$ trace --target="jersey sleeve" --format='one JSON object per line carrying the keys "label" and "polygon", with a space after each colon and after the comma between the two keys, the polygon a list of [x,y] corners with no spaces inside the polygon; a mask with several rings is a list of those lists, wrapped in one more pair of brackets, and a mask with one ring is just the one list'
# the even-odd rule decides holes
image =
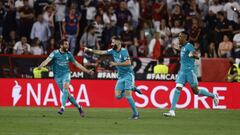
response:
{"label": "jersey sleeve", "polygon": [[73,55],[71,54],[73,53],[69,53],[69,60],[70,62],[75,63],[76,61]]}
{"label": "jersey sleeve", "polygon": [[52,51],[54,52],[51,52],[49,56],[48,57],[48,58],[53,59],[55,55],[56,51]]}
{"label": "jersey sleeve", "polygon": [[188,52],[196,51],[195,50],[195,49],[193,45],[192,44],[188,44],[186,48]]}
{"label": "jersey sleeve", "polygon": [[108,55],[112,55],[113,53],[113,49],[108,49],[107,52]]}

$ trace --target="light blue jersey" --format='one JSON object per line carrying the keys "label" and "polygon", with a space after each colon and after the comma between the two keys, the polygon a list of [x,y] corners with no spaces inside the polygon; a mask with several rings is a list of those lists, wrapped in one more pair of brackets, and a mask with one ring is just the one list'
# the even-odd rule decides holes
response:
{"label": "light blue jersey", "polygon": [[189,58],[189,53],[193,51],[195,51],[195,49],[193,45],[190,43],[188,42],[181,47],[180,58],[180,69],[178,73],[178,75],[176,81],[177,84],[182,84],[184,86],[187,81],[192,87],[193,87],[198,85],[198,82],[197,77],[194,71],[195,67],[195,59],[190,57]]}
{"label": "light blue jersey", "polygon": [[[128,52],[125,48],[121,48],[120,52],[119,50],[118,52],[112,49],[107,50],[107,54],[112,55],[112,56],[114,60],[114,62],[119,63],[121,63],[125,61],[130,59]],[[133,74],[133,70],[131,65],[127,66],[116,66],[118,73],[118,77],[122,77],[126,75],[127,74]]]}
{"label": "light blue jersey", "polygon": [[186,44],[181,47],[180,58],[180,65],[181,63],[180,70],[183,71],[187,71],[194,70],[194,66],[195,60],[194,58],[189,57],[189,53],[192,51],[195,51],[195,49],[193,45],[194,44],[192,44],[188,42]]}
{"label": "light blue jersey", "polygon": [[[116,66],[118,74],[118,79],[117,83],[115,87],[115,90],[133,90],[134,86],[135,79],[133,70],[131,65],[127,66]],[[125,48],[121,48],[121,50],[120,51],[116,51],[112,49],[107,50],[107,54],[112,55],[114,62],[119,63],[121,63],[125,61],[130,59],[129,56],[128,52]]]}
{"label": "light blue jersey", "polygon": [[71,52],[67,51],[69,52],[63,53],[58,50],[54,50],[49,56],[50,59],[52,59],[51,64],[52,68],[55,78],[61,77],[67,75],[65,74],[70,74],[69,62],[75,63],[76,61],[73,56]]}

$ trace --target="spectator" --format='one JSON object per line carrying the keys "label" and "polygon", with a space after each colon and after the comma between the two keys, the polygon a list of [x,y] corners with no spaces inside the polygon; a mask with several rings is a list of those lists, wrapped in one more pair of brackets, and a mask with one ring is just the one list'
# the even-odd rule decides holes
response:
{"label": "spectator", "polygon": [[233,44],[230,40],[229,42],[229,37],[226,35],[224,35],[223,40],[220,44],[219,46],[218,53],[219,58],[220,57],[227,58],[225,57],[229,58],[231,55],[231,51],[233,47]]}
{"label": "spectator", "polygon": [[217,51],[214,43],[210,43],[208,51],[208,57],[211,58],[217,58]]}
{"label": "spectator", "polygon": [[40,55],[44,54],[43,48],[42,48],[40,40],[38,38],[34,38],[32,42],[31,50],[31,54],[36,55]]}
{"label": "spectator", "polygon": [[34,3],[35,15],[37,18],[39,14],[43,14],[44,9],[49,5],[51,4],[50,0],[36,0]]}
{"label": "spectator", "polygon": [[129,0],[127,4],[128,6],[128,10],[131,12],[132,16],[132,25],[135,30],[137,28],[139,24],[140,14],[140,6],[138,1],[136,0],[130,0],[130,2]]}
{"label": "spectator", "polygon": [[91,0],[67,0],[67,2],[66,6],[69,8],[70,7],[71,8],[75,8],[76,10],[80,10],[80,8],[87,8],[85,7],[81,7],[89,4],[89,2],[93,1]]}
{"label": "spectator", "polygon": [[56,8],[55,17],[55,25],[54,23],[55,28],[54,35],[55,33],[54,37],[57,39],[59,39],[63,36],[61,35],[62,33],[62,22],[65,18],[66,14],[66,4],[67,0],[55,0],[54,3]]}
{"label": "spectator", "polygon": [[148,57],[150,57],[154,59],[158,59],[161,58],[162,54],[163,56],[163,46],[164,42],[163,41],[160,37],[160,33],[158,32],[155,33],[155,38],[152,39],[149,44],[148,48],[149,52],[148,53]]}
{"label": "spectator", "polygon": [[101,15],[99,16],[103,17],[103,15],[105,12],[106,7],[98,5],[97,8],[97,12],[95,16],[96,18],[96,15]]}
{"label": "spectator", "polygon": [[152,20],[152,12],[151,7],[148,3],[148,0],[140,0],[140,10],[141,24],[142,22],[143,21],[148,20]]}
{"label": "spectator", "polygon": [[106,26],[107,24],[107,27],[115,26],[117,22],[117,18],[115,13],[114,12],[113,6],[110,6],[107,11],[107,12],[103,14],[103,21]]}
{"label": "spectator", "polygon": [[16,15],[16,19],[17,27],[20,27],[20,10],[23,6],[24,8],[23,0],[17,0],[15,3]]}
{"label": "spectator", "polygon": [[16,33],[17,32],[13,30],[11,31],[10,31],[9,35],[6,41],[7,42],[6,47],[4,51],[4,53],[9,54],[13,54],[13,48],[17,41],[18,41]]}
{"label": "spectator", "polygon": [[76,46],[77,37],[79,34],[79,22],[81,17],[79,16],[82,16],[77,13],[75,8],[71,8],[63,23],[62,29],[63,29],[64,36],[68,38],[67,39],[69,43],[70,47],[69,45],[70,51],[73,53],[71,54],[75,54],[75,50]]}
{"label": "spectator", "polygon": [[47,52],[46,53],[47,47],[47,42],[48,40],[51,36],[51,32],[47,23],[47,21],[46,23],[43,19],[43,17],[40,13],[38,16],[38,19],[34,24],[31,31],[31,39],[34,40],[32,39],[37,38],[42,42],[43,46],[44,53],[46,54]]}
{"label": "spectator", "polygon": [[186,15],[189,10],[190,10],[190,4],[191,6],[190,2],[192,1],[186,0],[182,0],[181,7],[181,8],[183,11],[185,15]]}
{"label": "spectator", "polygon": [[240,14],[238,18],[238,23],[233,23],[233,27],[234,31],[233,29],[233,34],[239,33],[240,31]]}
{"label": "spectator", "polygon": [[223,5],[218,1],[220,0],[213,0],[213,6],[212,4],[209,8],[209,11],[211,11],[215,14],[216,14],[221,11],[223,11]]}
{"label": "spectator", "polygon": [[173,38],[177,38],[179,34],[180,33],[185,30],[181,25],[179,21],[177,19],[174,23],[174,27],[171,28],[171,33]]}
{"label": "spectator", "polygon": [[178,38],[174,38],[176,39],[173,39],[171,43],[169,44],[168,45],[165,49],[165,56],[168,57],[175,57],[179,56],[179,50],[178,52],[179,48],[179,42]]}
{"label": "spectator", "polygon": [[124,26],[124,31],[121,33],[122,47],[126,47],[124,48],[128,49],[130,55],[134,57],[137,57],[138,56],[137,51],[137,39],[132,30],[132,28],[129,23],[125,23]]}
{"label": "spectator", "polygon": [[23,0],[24,5],[21,9],[20,7],[19,13],[20,11],[20,23],[19,32],[21,37],[23,36],[28,38],[29,39],[31,31],[31,29],[33,24],[34,14],[33,14],[34,12],[32,8],[31,9],[28,3],[28,0]]}
{"label": "spectator", "polygon": [[14,7],[14,4],[13,3],[9,5],[6,9],[6,13],[5,18],[3,24],[3,35],[5,39],[7,39],[10,31],[12,30],[16,30],[17,26],[16,21],[16,11]]}
{"label": "spectator", "polygon": [[154,29],[157,31],[159,31],[160,27],[160,23],[162,18],[164,17],[161,16],[161,12],[163,12],[163,7],[164,7],[166,3],[164,1],[158,2],[160,1],[155,1],[152,6],[153,12],[152,14],[153,20]]}
{"label": "spectator", "polygon": [[88,22],[88,24],[92,23],[94,20],[95,16],[97,13],[97,11],[93,1],[91,0],[85,0],[86,12],[86,18]]}
{"label": "spectator", "polygon": [[169,37],[171,36],[170,28],[168,27],[166,23],[167,23],[165,19],[162,19],[161,21],[160,28],[160,32],[159,30],[162,39],[164,40],[165,45],[163,46],[166,46],[170,41]]}
{"label": "spectator", "polygon": [[25,37],[21,37],[21,41],[16,42],[16,43],[13,48],[13,54],[19,55],[26,54],[30,54],[31,48],[29,44],[27,42],[27,38]]}
{"label": "spectator", "polygon": [[158,62],[156,63],[158,64],[154,66],[153,70],[154,74],[168,74],[168,70],[169,70],[168,66],[163,63],[164,61],[164,59],[163,58],[159,58]]}
{"label": "spectator", "polygon": [[240,74],[239,65],[236,64],[234,59],[230,58],[229,60],[230,64],[230,67],[228,71],[227,77],[227,81],[230,82],[240,82]]}
{"label": "spectator", "polygon": [[233,38],[233,39],[234,53],[233,51],[234,54],[235,59],[236,58],[240,58],[240,32],[239,32],[235,34]]}
{"label": "spectator", "polygon": [[179,21],[181,25],[184,25],[185,23],[185,17],[183,11],[182,12],[181,7],[178,3],[174,5],[174,9],[172,11],[170,16],[169,23],[170,27],[173,27],[174,26],[174,22],[177,21]]}
{"label": "spectator", "polygon": [[108,44],[110,44],[112,36],[116,35],[116,28],[117,18],[115,13],[114,12],[113,6],[109,6],[109,7],[106,13],[103,14],[103,20],[105,27],[103,31],[102,37],[102,41],[104,46],[101,46],[101,49],[105,50],[108,49]]}
{"label": "spectator", "polygon": [[198,6],[201,12],[201,19],[203,20],[205,17],[205,15],[206,17],[209,11],[210,3],[209,5],[209,0],[202,0],[202,2],[199,1]]}
{"label": "spectator", "polygon": [[117,36],[118,36],[122,33],[123,29],[125,23],[127,23],[131,20],[132,16],[130,12],[127,8],[127,5],[125,1],[123,1],[120,3],[120,7],[117,11],[116,9],[117,22],[116,27],[117,25],[116,29],[117,27],[116,31],[117,29]]}
{"label": "spectator", "polygon": [[224,11],[226,12],[226,16],[229,21],[233,21],[237,23],[238,21],[238,14],[239,14],[238,12],[240,11],[240,7],[239,3],[233,0],[230,0],[224,5],[223,10]]}
{"label": "spectator", "polygon": [[34,8],[34,3],[37,1],[35,0],[28,0],[29,6],[32,8]]}
{"label": "spectator", "polygon": [[217,15],[218,20],[216,25],[215,28],[216,35],[215,42],[217,46],[216,47],[217,50],[219,44],[222,40],[223,39],[223,35],[229,35],[231,34],[233,29],[231,24],[225,17],[223,12],[218,12]]}
{"label": "spectator", "polygon": [[80,42],[80,48],[86,47],[89,48],[96,49],[100,49],[100,48],[96,35],[93,34],[95,33],[94,26],[92,25],[88,25],[85,32],[82,36]]}
{"label": "spectator", "polygon": [[4,37],[0,35],[0,54],[3,54],[6,46],[5,42],[3,38]]}
{"label": "spectator", "polygon": [[0,2],[0,35],[2,35],[3,29],[3,23],[5,18],[5,14],[6,12],[4,8],[4,6],[1,0]]}
{"label": "spectator", "polygon": [[[194,68],[194,72],[197,76],[198,80],[202,79],[201,78],[201,61],[202,60],[198,59],[196,59],[194,65],[195,65]],[[199,55],[199,58],[201,57],[201,52],[200,43],[198,42],[194,42],[194,46],[195,50]]]}
{"label": "spectator", "polygon": [[148,46],[147,48],[148,44],[147,39],[143,30],[141,30],[139,35],[138,42],[136,43],[138,43],[137,47],[138,51],[136,52],[138,52],[138,56],[142,57],[146,57],[148,52]]}
{"label": "spectator", "polygon": [[51,37],[48,41],[47,55],[48,54],[49,54],[57,48],[57,46],[56,41],[54,37]]}
{"label": "spectator", "polygon": [[[204,33],[203,38],[205,38],[205,42],[201,43],[204,44],[206,52],[208,53],[208,56],[210,56],[209,54],[211,53],[209,51],[210,47],[211,49],[210,44],[214,44],[212,45],[215,46],[215,38],[216,34],[215,31],[215,27],[217,23],[217,19],[216,14],[213,13],[213,11],[209,10],[208,14],[206,15],[204,21],[205,19],[204,23],[205,21],[205,26],[203,30]],[[216,49],[217,48],[213,49],[216,50]]]}
{"label": "spectator", "polygon": [[50,5],[46,7],[45,10],[43,14],[43,18],[45,22],[47,22],[50,29],[52,35],[54,35],[54,18],[55,12],[54,14],[55,10],[54,7],[51,5]]}
{"label": "spectator", "polygon": [[191,27],[192,19],[192,18],[196,18],[201,19],[200,15],[200,11],[197,4],[196,5],[196,0],[192,0],[190,4],[189,11],[188,9],[185,13],[186,17],[186,21],[185,28],[190,28]]}
{"label": "spectator", "polygon": [[149,21],[144,21],[143,24],[143,28],[142,29],[144,32],[144,34],[146,38],[148,43],[150,42],[150,41],[153,37],[155,31],[154,30],[151,26],[151,22]]}
{"label": "spectator", "polygon": [[95,21],[93,23],[94,28],[95,32],[94,34],[95,34],[98,40],[99,45],[100,43],[101,48],[103,48],[102,45],[103,47],[102,43],[101,38],[102,40],[102,35],[104,27],[103,20],[102,22],[102,17],[100,15],[96,15],[95,17]]}
{"label": "spectator", "polygon": [[196,18],[192,18],[191,29],[190,27],[189,34],[190,36],[189,37],[190,41],[195,42],[200,42],[201,26],[200,28],[199,20]]}

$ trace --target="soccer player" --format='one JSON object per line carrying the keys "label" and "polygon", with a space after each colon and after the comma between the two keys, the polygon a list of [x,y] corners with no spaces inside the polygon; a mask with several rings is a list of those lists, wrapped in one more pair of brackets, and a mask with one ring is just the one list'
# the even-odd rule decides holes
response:
{"label": "soccer player", "polygon": [[76,67],[85,72],[91,75],[95,73],[94,72],[85,68],[75,60],[71,52],[69,50],[68,52],[69,46],[69,44],[67,40],[64,39],[60,41],[60,49],[56,50],[55,50],[40,64],[38,68],[40,69],[45,66],[51,61],[51,64],[54,75],[54,78],[57,84],[63,95],[62,96],[62,105],[59,111],[58,112],[61,116],[64,112],[67,99],[78,109],[81,117],[84,117],[84,114],[83,109],[76,101],[73,96],[69,93],[68,89],[70,84],[71,77],[70,75],[69,62],[72,62]]}
{"label": "soccer player", "polygon": [[187,81],[190,85],[193,93],[199,95],[207,96],[212,98],[214,102],[214,103],[217,107],[219,101],[217,93],[211,93],[202,89],[198,89],[198,82],[196,74],[194,72],[194,65],[195,59],[197,59],[199,58],[199,54],[195,51],[194,45],[189,42],[188,43],[189,35],[187,32],[181,32],[179,35],[179,39],[180,47],[179,49],[181,50],[180,55],[180,69],[178,73],[178,76],[176,80],[176,86],[173,97],[171,107],[169,112],[165,113],[163,113],[164,116],[173,117],[175,116],[175,111],[176,105],[179,99],[181,90]]}
{"label": "soccer player", "polygon": [[115,88],[115,96],[117,99],[121,99],[125,96],[133,112],[132,119],[139,119],[139,114],[136,108],[134,100],[132,97],[132,91],[135,91],[139,93],[140,94],[142,94],[140,90],[136,89],[134,82],[134,73],[131,65],[131,61],[129,57],[128,51],[124,48],[121,47],[121,42],[119,38],[118,37],[114,37],[113,36],[111,46],[112,44],[112,49],[106,50],[95,50],[88,48],[85,47],[84,50],[87,52],[91,52],[95,54],[102,55],[107,54],[112,56],[114,60],[114,63],[112,60],[110,63],[111,66],[116,66],[118,74],[118,79]]}

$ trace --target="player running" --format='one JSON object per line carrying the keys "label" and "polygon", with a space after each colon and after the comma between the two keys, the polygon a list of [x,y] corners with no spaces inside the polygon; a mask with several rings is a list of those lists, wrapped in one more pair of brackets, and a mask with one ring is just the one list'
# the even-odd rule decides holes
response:
{"label": "player running", "polygon": [[60,43],[60,49],[56,50],[55,50],[40,64],[38,68],[40,69],[45,66],[51,61],[51,64],[54,75],[54,78],[57,84],[63,95],[62,96],[62,105],[59,111],[58,112],[61,116],[64,112],[67,99],[78,109],[81,117],[84,117],[84,113],[83,109],[76,101],[73,96],[69,93],[68,89],[70,84],[71,77],[70,75],[69,62],[71,62],[78,68],[84,72],[85,72],[92,75],[94,72],[90,70],[88,70],[76,61],[73,56],[71,52],[68,51],[69,45],[68,41],[66,40],[61,40]]}
{"label": "player running", "polygon": [[194,72],[194,65],[195,59],[197,59],[199,58],[199,54],[195,51],[194,45],[189,42],[188,43],[189,36],[187,32],[181,32],[179,35],[179,42],[181,46],[180,47],[181,52],[180,53],[180,68],[176,81],[176,89],[175,89],[170,110],[169,112],[165,113],[162,114],[165,116],[174,117],[175,115],[175,111],[176,105],[179,99],[181,90],[187,81],[189,83],[194,94],[206,96],[210,97],[213,99],[215,106],[217,106],[219,102],[218,95],[217,93],[211,93],[202,89],[198,89],[198,82],[196,74]]}
{"label": "player running", "polygon": [[128,51],[124,48],[121,47],[121,42],[119,38],[117,37],[113,37],[112,40],[112,49],[106,50],[105,51],[99,50],[94,50],[89,48],[85,48],[83,49],[87,52],[91,52],[95,54],[102,55],[107,54],[112,56],[114,60],[114,62],[110,62],[111,67],[112,66],[116,66],[118,74],[118,79],[115,88],[115,96],[117,99],[121,99],[125,96],[133,112],[132,119],[139,119],[139,114],[136,108],[134,100],[132,97],[132,91],[135,91],[139,93],[140,94],[142,94],[142,92],[136,88],[134,83],[135,81],[134,73],[131,65],[131,61],[129,57]]}

